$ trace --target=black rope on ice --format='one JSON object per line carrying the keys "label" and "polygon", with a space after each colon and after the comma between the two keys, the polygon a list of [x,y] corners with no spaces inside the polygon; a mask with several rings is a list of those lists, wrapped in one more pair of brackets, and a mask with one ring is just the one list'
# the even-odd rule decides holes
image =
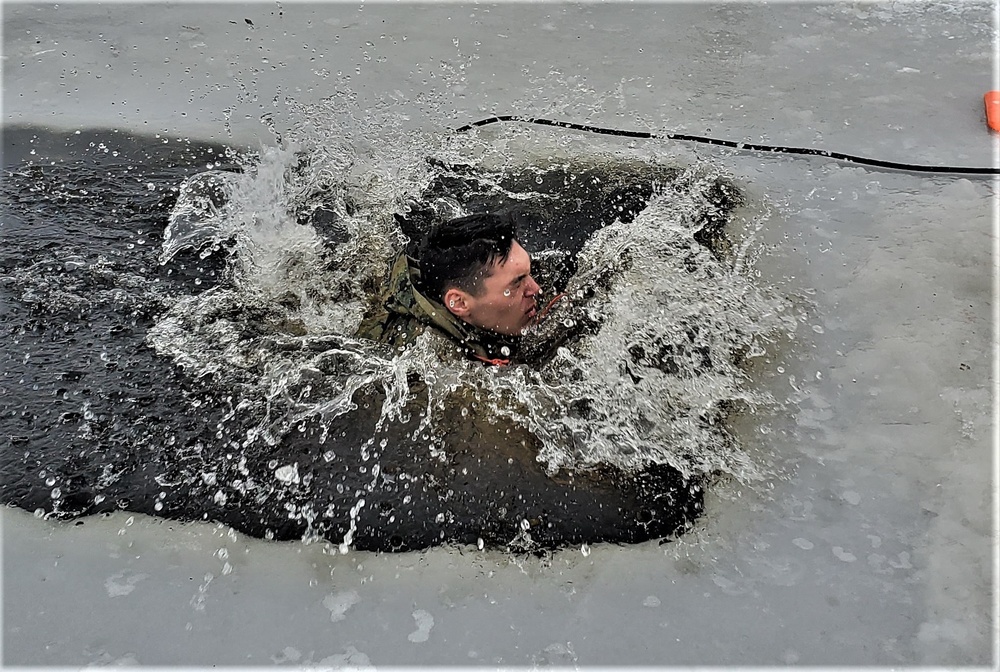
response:
{"label": "black rope on ice", "polygon": [[731,148],[743,151],[755,151],[819,156],[863,165],[910,172],[979,175],[1000,175],[1000,168],[990,167],[986,168],[955,166],[926,166],[861,157],[837,152],[808,148],[773,146],[676,133],[657,134],[640,131],[632,131],[600,127],[568,122],[514,115],[503,115],[486,118],[457,128],[454,132],[465,132],[474,128],[501,122],[517,122],[562,128],[598,134],[641,139],[662,139],[694,142]]}

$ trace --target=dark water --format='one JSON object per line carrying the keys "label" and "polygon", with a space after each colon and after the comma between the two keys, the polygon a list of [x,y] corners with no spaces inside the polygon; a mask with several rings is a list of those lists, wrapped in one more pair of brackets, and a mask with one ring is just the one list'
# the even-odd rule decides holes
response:
{"label": "dark water", "polygon": [[[148,345],[146,335],[179,296],[198,296],[230,281],[225,255],[182,250],[167,265],[159,263],[165,228],[183,179],[208,167],[236,171],[242,163],[221,147],[172,139],[131,137],[107,131],[67,137],[37,129],[6,131],[0,233],[0,324],[5,344],[0,360],[0,490],[3,502],[48,516],[69,518],[121,509],[183,520],[216,520],[257,537],[288,539],[320,536],[361,549],[402,550],[449,542],[536,549],[588,542],[635,542],[674,535],[698,516],[711,473],[682,474],[672,466],[650,460],[634,468],[597,463],[553,472],[538,459],[542,442],[531,430],[496,415],[474,389],[457,389],[451,403],[438,407],[430,433],[436,448],[428,451],[427,399],[415,392],[387,422],[383,412],[386,388],[364,385],[353,394],[354,410],[337,416],[307,415],[288,425],[275,441],[256,440],[253,429],[272,400],[222,370],[194,375]],[[420,227],[420,204],[446,196],[469,210],[516,207],[526,248],[534,252],[557,247],[573,256],[593,233],[618,219],[628,221],[644,209],[656,186],[678,178],[678,169],[651,165],[519,168],[482,180],[474,168],[436,163],[425,193],[410,205],[405,227]],[[712,367],[711,354],[689,327],[685,343],[648,342],[626,354],[635,370],[658,369],[658,375],[690,376]],[[716,181],[692,227],[694,239],[720,260],[729,253],[725,223],[740,194],[729,182]],[[318,378],[344,376],[344,358],[358,361],[335,336],[270,342],[272,346],[328,356]],[[318,195],[296,215],[301,226],[311,226],[334,247],[343,234],[336,212],[316,206]],[[234,314],[215,317],[244,325],[240,342],[251,343],[256,308],[249,303]],[[717,415],[703,418],[722,443],[731,441],[721,403]],[[320,379],[309,388],[322,395]]]}

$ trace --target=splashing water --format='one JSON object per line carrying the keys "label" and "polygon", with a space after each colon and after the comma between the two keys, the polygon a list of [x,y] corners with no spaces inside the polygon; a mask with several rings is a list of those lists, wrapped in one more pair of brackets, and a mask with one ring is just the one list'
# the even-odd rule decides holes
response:
{"label": "splashing water", "polygon": [[[585,308],[601,325],[597,332],[558,350],[552,360],[537,368],[523,366],[497,370],[454,358],[444,338],[429,331],[401,354],[351,336],[406,237],[391,217],[430,182],[427,138],[392,152],[369,144],[369,158],[395,157],[376,171],[351,175],[357,149],[341,135],[335,143],[327,132],[315,144],[267,151],[241,175],[209,175],[225,206],[203,207],[205,227],[192,225],[199,204],[186,197],[203,183],[186,184],[172,218],[161,259],[166,264],[185,247],[214,253],[228,240],[229,285],[180,299],[150,332],[150,344],[185,365],[193,376],[224,372],[258,405],[262,421],[249,435],[276,445],[286,433],[311,417],[327,422],[355,408],[354,395],[361,389],[380,388],[385,395],[378,424],[404,416],[406,405],[423,394],[424,416],[415,436],[443,434],[439,410],[458,404],[491,418],[505,418],[541,438],[540,459],[550,474],[607,463],[633,471],[651,462],[668,464],[688,475],[721,471],[751,482],[762,475],[725,427],[726,414],[773,402],[751,388],[739,365],[745,357],[760,354],[773,330],[794,327],[794,320],[781,315],[788,307],[750,280],[749,235],[723,258],[695,239],[701,215],[713,207],[708,194],[720,178],[704,167],[680,167],[636,218],[619,218],[593,234],[578,255],[577,278],[611,273],[615,277]],[[538,184],[558,168],[572,177],[596,168],[612,182],[616,166],[642,166],[625,151],[573,155],[563,148],[559,163],[546,156],[511,155],[509,141],[482,153],[475,167],[483,180],[514,200],[541,202],[578,196],[570,183],[563,194],[507,190],[502,183],[515,171],[533,170]],[[332,243],[300,213],[331,212],[338,231]],[[324,110],[301,110],[313,131]],[[454,140],[448,138],[438,149],[454,158]],[[450,216],[464,212],[453,200]],[[300,126],[296,143],[306,141]]]}
{"label": "splashing water", "polygon": [[[636,541],[675,533],[699,512],[706,475],[725,473],[751,484],[770,467],[743,448],[727,417],[774,403],[755,388],[746,363],[765,352],[772,335],[796,329],[790,306],[754,282],[755,232],[768,213],[712,167],[665,159],[663,146],[628,148],[524,129],[444,136],[405,128],[390,106],[360,112],[345,93],[315,106],[291,106],[294,125],[280,136],[284,147],[247,153],[224,165],[215,149],[207,172],[191,175],[199,157],[175,168],[36,167],[13,173],[3,187],[9,231],[21,234],[20,247],[3,249],[0,287],[16,309],[0,316],[14,335],[6,366],[25,383],[5,402],[4,431],[18,447],[5,456],[4,501],[59,517],[119,509],[187,519],[214,519],[265,538],[329,538],[342,547],[400,550],[450,541],[521,546]],[[401,352],[354,335],[387,279],[391,263],[419,231],[421,215],[445,219],[485,209],[518,211],[522,242],[539,267],[567,271],[548,275],[547,291],[568,293],[526,340],[538,354],[531,364],[494,368],[460,359],[450,341],[429,329]],[[551,348],[545,338],[561,331],[574,335]]]}
{"label": "splashing water", "polygon": [[519,405],[495,407],[543,437],[544,449],[540,456],[552,470],[604,462],[634,469],[650,461],[667,463],[686,474],[722,471],[748,481],[764,476],[724,428],[727,412],[773,403],[772,399],[749,388],[739,365],[746,353],[760,352],[770,332],[782,326],[795,328],[794,323],[777,319],[785,306],[713,257],[709,250],[695,243],[683,215],[687,205],[675,197],[659,196],[633,223],[616,223],[594,234],[581,254],[581,273],[628,262],[608,293],[589,309],[603,314],[601,330],[574,349],[561,349],[553,362],[537,372],[522,370],[523,379],[484,376],[484,383],[494,386],[489,398],[517,397]]}

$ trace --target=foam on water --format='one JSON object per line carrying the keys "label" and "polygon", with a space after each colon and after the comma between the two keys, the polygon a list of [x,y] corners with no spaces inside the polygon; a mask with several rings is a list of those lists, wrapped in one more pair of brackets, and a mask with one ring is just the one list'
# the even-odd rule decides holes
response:
{"label": "foam on water", "polygon": [[[774,353],[772,338],[794,336],[801,310],[756,280],[757,230],[771,216],[759,197],[715,168],[654,142],[638,144],[535,128],[486,128],[464,135],[416,130],[390,105],[361,111],[345,93],[313,107],[290,104],[292,129],[282,129],[280,146],[240,154],[184,149],[165,166],[146,152],[136,161],[102,154],[72,164],[19,167],[5,184],[6,231],[20,242],[3,250],[0,283],[14,310],[0,316],[15,336],[6,359],[17,394],[4,403],[4,430],[20,448],[6,457],[5,501],[58,518],[121,509],[175,518],[216,519],[263,538],[328,538],[344,548],[399,550],[452,541],[520,546],[637,541],[676,533],[701,510],[702,491],[718,473],[751,484],[764,482],[774,466],[745,440],[773,400],[756,388],[753,362]],[[477,209],[510,207],[517,210],[523,242],[549,295],[566,291],[547,318],[524,337],[525,363],[498,369],[464,360],[447,339],[430,329],[402,352],[354,336],[386,281],[391,264],[429,213],[443,220]]]}
{"label": "foam on water", "polygon": [[[361,117],[337,96],[318,107],[293,106],[300,123],[284,136],[289,148],[266,150],[246,162],[245,172],[196,176],[183,187],[164,240],[161,262],[168,265],[183,250],[227,254],[227,282],[204,292],[180,297],[149,332],[148,341],[158,352],[172,357],[196,377],[212,374],[234,387],[261,420],[242,445],[261,439],[272,445],[310,417],[326,422],[355,409],[354,395],[364,388],[385,392],[379,424],[405,416],[405,406],[425,394],[424,416],[413,437],[434,452],[437,437],[450,430],[441,421],[442,410],[456,406],[494,420],[505,418],[540,437],[543,447],[538,457],[551,473],[607,463],[633,471],[651,462],[670,464],[685,474],[728,473],[750,483],[768,470],[748,457],[726,425],[726,416],[774,402],[754,389],[742,366],[746,359],[763,353],[771,334],[797,328],[786,303],[753,282],[753,228],[766,213],[745,209],[743,226],[731,226],[726,254],[717,254],[694,239],[699,213],[711,207],[706,193],[720,176],[708,166],[680,165],[679,178],[659,192],[637,219],[613,222],[586,241],[571,288],[604,279],[597,294],[580,309],[602,326],[539,367],[490,368],[456,358],[444,337],[429,331],[401,353],[352,336],[365,310],[407,240],[391,215],[405,210],[435,176],[426,159],[430,154],[477,167],[497,189],[505,173],[536,170],[538,183],[555,166],[593,166],[608,170],[649,158],[633,148],[584,146],[519,130],[499,135],[436,139],[401,132],[386,109]],[[333,214],[334,241],[302,217],[321,209]],[[512,198],[545,202],[552,194],[506,191]],[[439,203],[452,216],[462,213],[460,205]],[[572,324],[581,314],[554,317]]]}

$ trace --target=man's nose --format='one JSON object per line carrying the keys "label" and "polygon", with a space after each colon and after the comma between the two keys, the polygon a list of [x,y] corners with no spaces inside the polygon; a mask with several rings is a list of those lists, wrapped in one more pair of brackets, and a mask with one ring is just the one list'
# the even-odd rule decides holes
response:
{"label": "man's nose", "polygon": [[536,295],[541,291],[540,287],[533,277],[529,276],[527,279],[525,290],[525,297],[532,297]]}

